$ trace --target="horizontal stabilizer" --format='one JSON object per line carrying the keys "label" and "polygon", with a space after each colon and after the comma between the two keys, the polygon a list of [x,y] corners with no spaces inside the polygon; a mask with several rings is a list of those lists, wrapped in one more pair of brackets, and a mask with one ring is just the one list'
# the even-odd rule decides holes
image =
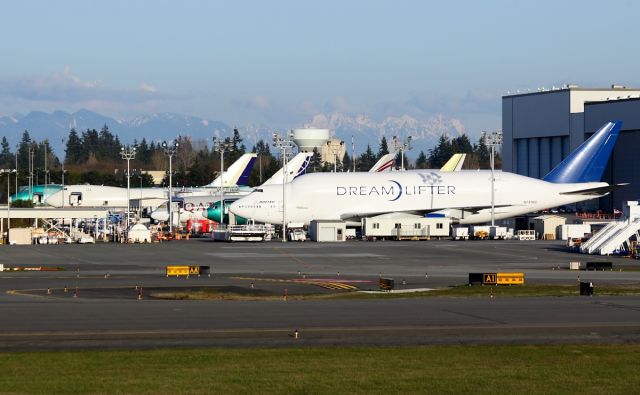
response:
{"label": "horizontal stabilizer", "polygon": [[565,195],[594,195],[596,196],[605,195],[618,188],[628,185],[628,183],[623,183],[621,184],[617,184],[600,187],[584,189],[579,190],[575,191],[563,192],[560,194]]}

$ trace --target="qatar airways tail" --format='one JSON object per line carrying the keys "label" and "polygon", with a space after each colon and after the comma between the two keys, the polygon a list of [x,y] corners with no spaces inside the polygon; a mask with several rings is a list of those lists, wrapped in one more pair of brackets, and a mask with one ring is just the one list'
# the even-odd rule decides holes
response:
{"label": "qatar airways tail", "polygon": [[[432,212],[446,210],[454,220],[463,223],[482,223],[490,220],[492,203],[491,171],[485,170],[471,171],[466,170],[449,172],[431,170],[384,173],[317,173],[301,176],[286,186],[286,222],[308,223],[312,220],[342,220],[354,222],[366,217],[398,212],[422,215]],[[570,204],[603,196],[619,185],[610,185],[600,180],[620,130],[621,122],[608,122],[541,180],[512,173],[497,171],[495,175],[494,192],[495,219],[502,219],[548,208]],[[261,222],[277,224],[282,223],[283,205],[283,186],[262,186],[231,205],[231,210],[235,215]]]}

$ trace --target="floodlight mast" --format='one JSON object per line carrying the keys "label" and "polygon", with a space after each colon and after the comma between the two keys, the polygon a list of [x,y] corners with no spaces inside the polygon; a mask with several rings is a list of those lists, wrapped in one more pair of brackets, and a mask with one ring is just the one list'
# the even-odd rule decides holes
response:
{"label": "floodlight mast", "polygon": [[491,148],[490,155],[491,179],[491,226],[495,226],[495,160],[495,147],[502,145],[503,140],[503,136],[501,131],[495,131],[490,134],[483,130],[482,135],[482,140],[485,144]]}
{"label": "floodlight mast", "polygon": [[393,137],[393,143],[395,152],[400,151],[401,153],[401,171],[405,171],[404,162],[404,152],[412,149],[411,143],[412,139],[412,136],[408,136],[404,141],[401,141],[395,134]]}
{"label": "floodlight mast", "polygon": [[273,146],[278,148],[281,150],[281,154],[283,169],[282,192],[282,210],[283,214],[282,235],[282,242],[286,242],[286,192],[287,170],[287,157],[286,153],[287,149],[292,149],[294,145],[293,140],[293,131],[291,131],[287,137],[283,138],[277,133],[273,133],[272,137],[273,141]]}
{"label": "floodlight mast", "polygon": [[175,154],[180,144],[174,140],[175,141],[168,142],[164,141],[162,144],[165,153],[169,158],[169,187],[168,192],[169,198],[168,202],[169,224],[169,232],[173,237],[173,218],[172,205],[173,201],[172,186],[172,158]]}
{"label": "floodlight mast", "polygon": [[127,145],[121,147],[121,153],[122,159],[127,160],[127,170],[126,174],[127,180],[127,201],[126,224],[126,230],[125,232],[126,236],[125,241],[128,242],[128,235],[130,224],[130,161],[135,158],[136,151],[137,149],[135,145],[131,146]]}
{"label": "floodlight mast", "polygon": [[224,226],[224,160],[224,153],[234,151],[235,149],[232,141],[227,140],[229,139],[215,138],[214,136],[213,141],[213,150],[220,154],[220,224]]}
{"label": "floodlight mast", "polygon": [[10,238],[9,240],[10,230],[11,226],[10,225],[11,212],[10,211],[11,202],[10,195],[10,187],[11,173],[13,173],[17,174],[17,169],[0,169],[0,175],[3,174],[7,174],[7,234],[6,243],[10,244]]}

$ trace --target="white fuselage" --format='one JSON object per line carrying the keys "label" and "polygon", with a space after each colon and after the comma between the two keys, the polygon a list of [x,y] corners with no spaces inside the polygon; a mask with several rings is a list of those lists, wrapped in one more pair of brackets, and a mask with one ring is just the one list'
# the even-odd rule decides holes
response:
{"label": "white fuselage", "polygon": [[[46,199],[46,204],[55,207],[96,207],[119,208],[127,208],[127,188],[114,187],[110,186],[86,185],[68,185],[62,190],[57,192]],[[129,192],[129,196],[131,200],[167,199],[167,193],[166,189],[160,188],[130,188]]]}
{"label": "white fuselage", "polygon": [[[430,170],[412,172],[380,173],[318,173],[304,175],[285,186],[286,221],[308,223],[313,219],[356,220],[365,217],[395,212],[424,213],[449,209],[453,217],[466,224],[488,222],[491,218],[491,171],[479,171],[442,172]],[[598,196],[562,193],[607,186],[606,183],[555,184],[511,173],[495,171],[495,219],[502,219],[544,209],[591,199]],[[262,187],[232,204],[231,211],[236,215],[266,223],[283,223],[283,187],[275,185]]]}

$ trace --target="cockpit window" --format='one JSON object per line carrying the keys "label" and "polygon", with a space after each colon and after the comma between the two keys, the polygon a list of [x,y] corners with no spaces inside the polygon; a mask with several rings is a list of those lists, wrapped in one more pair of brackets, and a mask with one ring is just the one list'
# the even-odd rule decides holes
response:
{"label": "cockpit window", "polygon": [[259,188],[256,188],[252,191],[255,192],[263,192],[263,189]]}

